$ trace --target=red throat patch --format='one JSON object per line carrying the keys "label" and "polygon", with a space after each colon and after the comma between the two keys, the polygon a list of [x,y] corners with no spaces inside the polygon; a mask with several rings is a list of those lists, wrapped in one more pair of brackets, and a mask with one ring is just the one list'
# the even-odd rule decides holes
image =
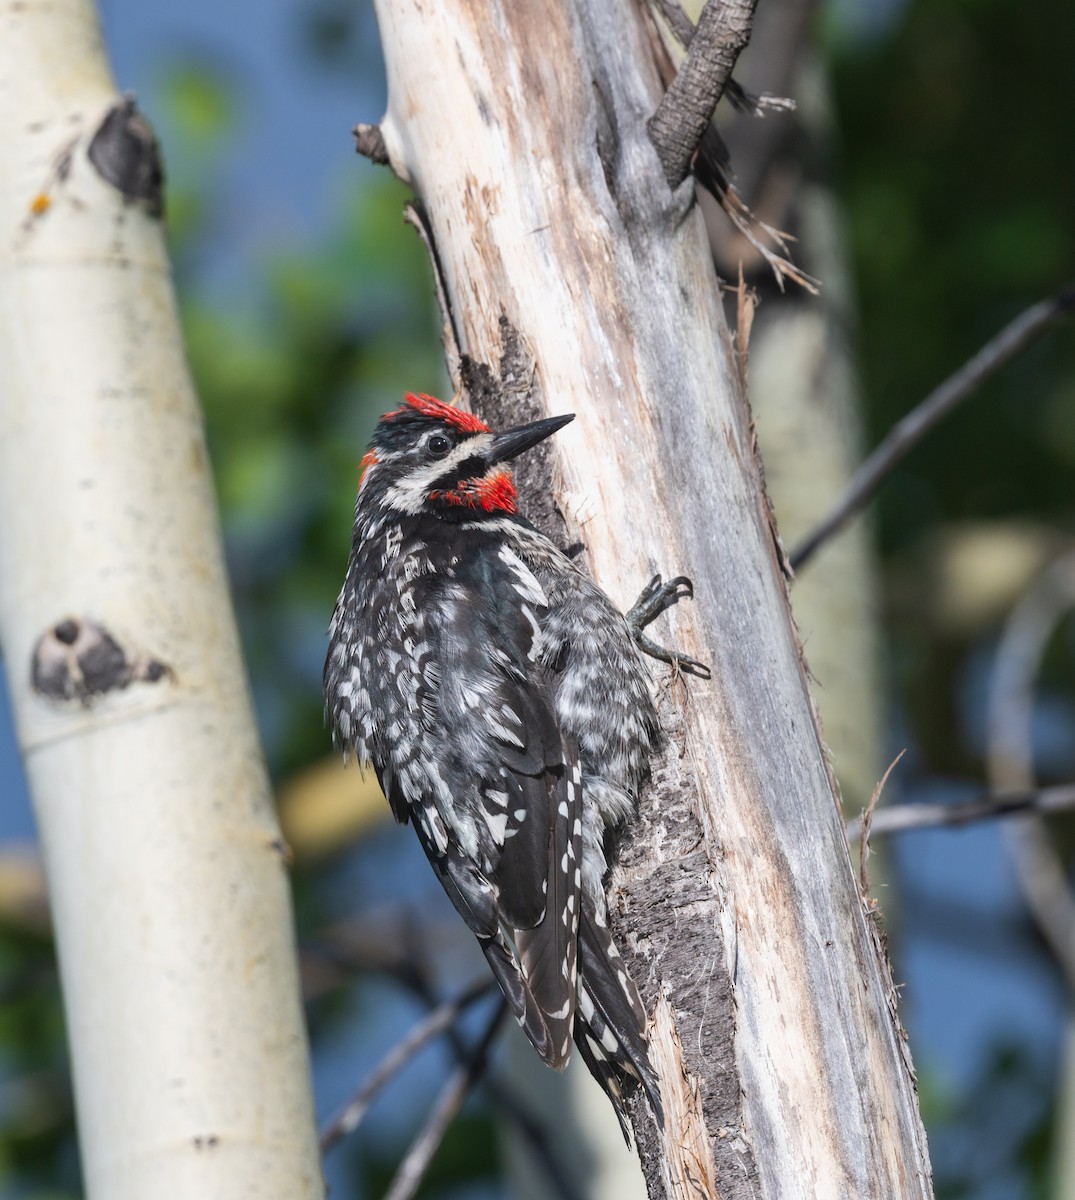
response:
{"label": "red throat patch", "polygon": [[517,493],[510,470],[502,468],[479,481],[478,496],[481,507],[487,512],[502,511],[514,514],[516,510]]}
{"label": "red throat patch", "polygon": [[450,505],[483,510],[490,513],[496,511],[514,514],[516,510],[517,492],[509,469],[501,467],[490,475],[462,481],[456,488],[446,491],[434,490],[427,495],[430,501],[443,501]]}
{"label": "red throat patch", "polygon": [[[410,408],[423,414],[440,420],[463,433],[475,433],[490,432],[489,427],[473,414],[454,407],[426,394],[407,393],[404,398],[404,403]],[[385,419],[390,419],[406,410],[399,409],[385,415]]]}

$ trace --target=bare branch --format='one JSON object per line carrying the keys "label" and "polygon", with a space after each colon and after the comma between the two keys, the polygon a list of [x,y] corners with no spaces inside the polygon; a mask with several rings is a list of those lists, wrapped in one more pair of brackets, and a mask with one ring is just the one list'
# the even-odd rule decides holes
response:
{"label": "bare branch", "polygon": [[[747,91],[733,78],[729,77],[725,84],[725,94],[734,107],[741,112],[757,117],[763,116],[770,111],[790,112],[796,109],[796,102],[790,98],[768,94],[755,95]],[[695,33],[695,26],[678,0],[651,0],[652,4],[667,24],[673,35],[684,49],[689,47]]]}
{"label": "bare branch", "polygon": [[455,1069],[442,1090],[423,1128],[412,1144],[398,1170],[384,1200],[411,1200],[430,1166],[431,1161],[447,1130],[474,1085],[484,1072],[489,1048],[507,1012],[506,1002],[501,998],[478,1043],[468,1058]]}
{"label": "bare branch", "polygon": [[429,1042],[450,1027],[462,1011],[494,989],[493,981],[483,979],[474,982],[456,997],[440,1005],[414,1026],[412,1030],[386,1054],[353,1098],[322,1130],[320,1140],[322,1153],[329,1151],[342,1139],[357,1128],[376,1095],[405,1064]]}
{"label": "bare branch", "polygon": [[[1032,730],[1036,680],[1045,650],[1061,621],[1075,608],[1075,553],[1069,553],[1054,562],[1038,584],[1022,598],[1007,622],[997,651],[989,695],[988,776],[993,788],[1032,788],[1034,784],[1034,763]],[[1075,904],[1065,867],[1047,833],[1040,815],[1030,812],[1010,823],[1005,833],[1023,896],[1070,989],[1075,992]]]}
{"label": "bare branch", "polygon": [[[703,130],[693,158],[693,171],[698,182],[712,194],[736,229],[768,264],[780,290],[787,278],[815,295],[819,289],[818,282],[797,268],[790,258],[788,244],[794,238],[762,220],[750,209],[733,184],[728,149],[711,119]],[[755,96],[746,91],[730,76],[724,84],[724,94],[739,111],[760,117],[771,111],[790,112],[796,108],[794,100],[769,95]],[[672,35],[685,49],[691,46],[695,33],[695,27],[677,0],[651,0],[652,5],[671,31]],[[670,56],[659,56],[659,68],[669,89],[677,82]]]}
{"label": "bare branch", "polygon": [[739,55],[749,40],[754,8],[754,0],[708,0],[691,37],[686,58],[648,125],[649,132],[671,189],[677,188],[689,174],[690,166],[727,84]]}
{"label": "bare branch", "polygon": [[[485,1080],[486,1090],[495,1107],[497,1116],[514,1125],[523,1141],[529,1146],[536,1161],[546,1174],[550,1196],[562,1200],[583,1200],[566,1167],[554,1148],[543,1125],[534,1115],[511,1086],[491,1075]],[[421,958],[416,958],[413,970],[405,983],[432,1010],[437,1004],[432,982]],[[457,1028],[450,1025],[445,1032],[455,1055],[461,1062],[468,1060],[469,1050]]]}
{"label": "bare branch", "polygon": [[1053,297],[1029,308],[1005,327],[954,374],[928,395],[921,403],[899,422],[860,467],[832,512],[790,555],[791,568],[797,570],[832,536],[871,500],[883,481],[930,430],[1012,359],[1055,324],[1075,311],[1075,286],[1069,286]]}
{"label": "bare branch", "polygon": [[[873,814],[869,836],[886,835],[930,828],[958,828],[981,821],[1002,818],[1028,812],[1044,816],[1075,810],[1075,784],[1034,790],[993,793],[966,802],[942,804],[914,804],[894,805]],[[846,823],[848,841],[853,842],[859,839],[862,826],[860,817]]]}

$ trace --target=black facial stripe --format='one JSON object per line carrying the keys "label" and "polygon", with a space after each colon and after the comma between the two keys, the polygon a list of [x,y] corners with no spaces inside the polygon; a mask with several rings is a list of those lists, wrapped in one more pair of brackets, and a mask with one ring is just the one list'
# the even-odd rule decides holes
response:
{"label": "black facial stripe", "polygon": [[438,491],[449,490],[455,486],[460,480],[482,476],[486,473],[488,466],[484,458],[478,455],[474,455],[465,459],[437,479],[432,485],[430,490]]}

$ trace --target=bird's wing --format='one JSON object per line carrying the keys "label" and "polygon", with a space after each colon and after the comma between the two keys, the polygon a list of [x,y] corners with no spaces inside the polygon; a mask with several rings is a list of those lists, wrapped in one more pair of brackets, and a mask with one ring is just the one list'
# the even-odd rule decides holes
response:
{"label": "bird's wing", "polygon": [[[493,543],[487,553],[475,555],[450,578],[432,579],[416,608],[427,616],[413,661],[422,678],[419,698],[423,727],[424,804],[410,811],[420,839],[448,895],[477,937],[520,1022],[544,1061],[563,1068],[570,1054],[576,995],[577,939],[580,899],[582,789],[577,744],[561,732],[554,712],[552,673],[541,664],[541,621],[547,601],[536,579],[516,556]],[[394,809],[404,800],[390,770],[381,776]]]}

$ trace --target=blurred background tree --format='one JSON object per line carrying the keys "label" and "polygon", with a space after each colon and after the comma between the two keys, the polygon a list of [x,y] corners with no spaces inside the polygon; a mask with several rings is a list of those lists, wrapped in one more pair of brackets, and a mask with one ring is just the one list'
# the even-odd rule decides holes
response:
{"label": "blurred background tree", "polygon": [[[408,831],[394,829],[357,775],[323,765],[329,748],[321,713],[320,676],[328,617],[344,571],[358,461],[373,421],[406,391],[445,388],[426,253],[400,217],[406,190],[352,155],[348,127],[382,112],[384,84],[372,14],[361,1],[186,6],[184,13],[152,14],[124,0],[107,0],[102,10],[120,84],[135,87],[165,146],[170,231],[189,349],[208,424],[235,593],[263,736],[297,858],[295,874],[320,1110],[327,1116],[429,1002],[481,970]],[[1063,0],[1041,0],[1017,12],[1000,0],[830,0],[818,13],[818,41],[833,83],[836,154],[829,164],[848,220],[856,304],[853,327],[842,331],[858,345],[866,442],[872,446],[901,415],[1017,312],[1069,281],[1074,263],[1075,9]],[[1062,328],[1020,358],[926,442],[887,484],[876,510],[885,621],[886,749],[912,748],[893,785],[907,801],[962,798],[982,790],[986,683],[1001,623],[1015,599],[1054,552],[1071,541],[1075,511],[1075,336]],[[1062,1194],[1051,1179],[1067,997],[1061,977],[1022,907],[996,827],[909,834],[894,844],[885,904],[922,1091],[940,1197],[1013,1200]],[[80,1194],[55,969],[29,839],[29,813],[4,707],[0,719],[0,1093],[0,1195],[11,1200],[67,1200]],[[328,1160],[334,1196],[378,1196],[450,1061],[444,1046],[428,1051],[395,1082],[360,1131]],[[488,1104],[479,1090],[438,1156],[423,1195],[504,1195]],[[1035,731],[1042,782],[1075,778],[1075,686],[1070,625],[1050,648]]]}

